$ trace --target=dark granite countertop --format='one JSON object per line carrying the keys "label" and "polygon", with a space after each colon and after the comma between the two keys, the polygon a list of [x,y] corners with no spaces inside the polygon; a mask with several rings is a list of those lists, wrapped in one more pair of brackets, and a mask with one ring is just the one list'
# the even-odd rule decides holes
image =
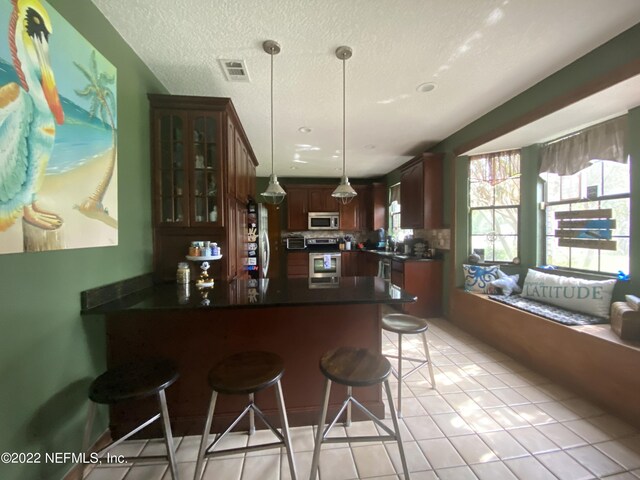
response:
{"label": "dark granite countertop", "polygon": [[193,283],[186,286],[173,283],[155,285],[101,305],[81,310],[83,314],[102,314],[128,311],[202,309],[254,307],[302,306],[354,304],[397,304],[415,302],[414,296],[382,279],[375,277],[335,277],[331,283],[313,283],[321,280],[304,278],[247,280],[237,280],[229,284],[219,280],[211,289],[199,290]]}

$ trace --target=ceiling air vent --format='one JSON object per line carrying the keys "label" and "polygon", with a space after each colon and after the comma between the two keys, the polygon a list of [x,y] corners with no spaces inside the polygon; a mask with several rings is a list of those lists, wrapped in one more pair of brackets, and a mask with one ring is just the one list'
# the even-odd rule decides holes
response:
{"label": "ceiling air vent", "polygon": [[245,62],[244,60],[240,60],[220,59],[219,62],[227,80],[233,82],[250,82],[250,80]]}

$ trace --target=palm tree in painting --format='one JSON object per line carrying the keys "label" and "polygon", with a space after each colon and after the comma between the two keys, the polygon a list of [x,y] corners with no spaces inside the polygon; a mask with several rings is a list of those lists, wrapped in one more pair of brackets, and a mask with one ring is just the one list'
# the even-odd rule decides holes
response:
{"label": "palm tree in painting", "polygon": [[116,131],[113,113],[115,109],[115,100],[113,92],[109,88],[115,81],[115,76],[98,71],[95,49],[91,54],[90,68],[88,69],[74,61],[74,65],[79,69],[89,82],[82,90],[74,90],[78,96],[89,99],[90,103],[89,114],[91,118],[99,118],[103,123],[111,128],[112,138],[111,160],[103,177],[93,193],[83,201],[80,205],[76,206],[81,212],[90,217],[99,219],[115,227],[113,219],[108,219],[108,211],[102,203],[106,192],[112,179],[116,163]]}

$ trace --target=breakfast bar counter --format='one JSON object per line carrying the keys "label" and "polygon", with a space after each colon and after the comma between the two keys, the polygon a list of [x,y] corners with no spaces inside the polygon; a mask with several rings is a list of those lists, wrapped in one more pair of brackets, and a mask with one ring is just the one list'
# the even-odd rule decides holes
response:
{"label": "breakfast bar counter", "polygon": [[[322,394],[323,378],[318,367],[319,358],[327,351],[342,345],[381,351],[381,319],[383,306],[413,302],[415,297],[377,277],[344,277],[330,279],[291,278],[287,279],[237,280],[228,284],[220,282],[205,291],[190,285],[163,284],[150,287],[96,307],[83,309],[83,314],[97,314],[106,316],[107,348],[107,366],[111,367],[130,361],[152,357],[169,358],[176,362],[181,378],[166,392],[173,430],[176,435],[200,434],[202,430],[210,393],[207,381],[207,371],[224,357],[241,351],[262,350],[276,353],[284,359],[285,371],[282,382],[290,425],[310,425],[316,422]],[[110,428],[114,439],[151,414],[156,405],[151,400],[112,406],[110,410]],[[213,431],[224,429],[246,404],[246,397],[221,395],[217,403]],[[379,386],[357,389],[359,400],[376,415],[385,415]],[[275,393],[267,390],[257,395],[260,406],[274,421],[277,417]],[[347,388],[337,385],[332,390],[330,411],[337,412]],[[156,436],[160,431],[141,432],[140,437]]]}

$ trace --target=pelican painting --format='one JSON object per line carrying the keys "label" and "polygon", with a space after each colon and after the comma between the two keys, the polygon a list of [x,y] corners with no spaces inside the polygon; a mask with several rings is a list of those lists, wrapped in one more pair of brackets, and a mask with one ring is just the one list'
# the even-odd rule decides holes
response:
{"label": "pelican painting", "polygon": [[0,39],[5,38],[0,44],[0,253],[117,245],[117,152],[116,69],[55,10],[45,0],[2,0],[0,4]]}
{"label": "pelican painting", "polygon": [[49,60],[49,48],[48,39],[52,32],[51,22],[47,12],[38,0],[13,0],[13,9],[9,26],[9,46],[12,56],[12,61],[20,83],[12,82],[0,88],[0,141],[2,152],[0,159],[0,231],[6,230],[22,212],[26,222],[43,229],[52,230],[60,227],[63,221],[58,215],[40,208],[37,203],[37,194],[43,183],[46,167],[52,152],[55,136],[55,123],[62,124],[65,119]]}

